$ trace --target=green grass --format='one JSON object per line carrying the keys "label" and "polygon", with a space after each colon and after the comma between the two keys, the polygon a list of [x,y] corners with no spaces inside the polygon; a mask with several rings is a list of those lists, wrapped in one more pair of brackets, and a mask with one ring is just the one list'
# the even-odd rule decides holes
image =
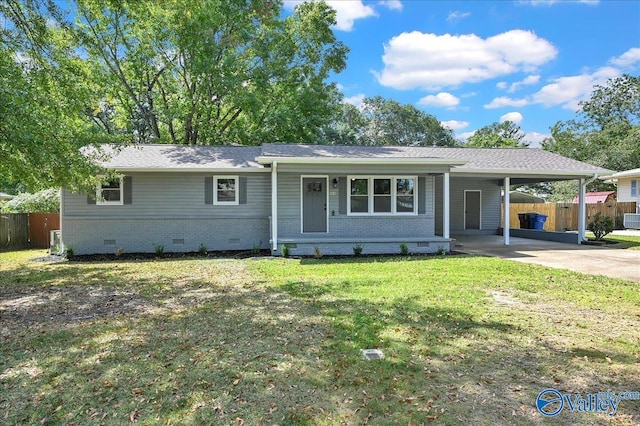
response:
{"label": "green grass", "polygon": [[[611,248],[624,249],[640,250],[640,236],[608,234],[603,238],[606,241],[617,243],[610,246]],[[594,239],[594,234],[590,232],[586,232],[586,238]]]}
{"label": "green grass", "polygon": [[613,235],[609,235],[605,236],[605,240],[616,241],[620,244],[615,248],[627,248],[635,250],[640,250],[640,236]]}
{"label": "green grass", "polygon": [[[217,260],[205,259],[88,263],[68,262],[53,264],[29,261],[43,252],[0,253],[0,416],[3,424],[192,424],[525,424],[545,423],[534,407],[536,394],[549,386],[567,392],[640,391],[640,294],[637,283],[475,256],[314,259]],[[610,424],[607,416],[564,412],[554,422],[577,424]],[[639,422],[640,401],[623,401],[613,423],[632,424]],[[384,361],[363,361],[358,350],[376,346],[387,355]]]}

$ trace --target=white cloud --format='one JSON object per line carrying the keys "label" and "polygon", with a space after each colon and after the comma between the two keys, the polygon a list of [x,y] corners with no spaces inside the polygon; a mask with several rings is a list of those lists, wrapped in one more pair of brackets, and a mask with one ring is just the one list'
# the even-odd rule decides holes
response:
{"label": "white cloud", "polygon": [[472,14],[469,12],[463,12],[459,11],[455,10],[457,11],[450,12],[446,20],[451,23],[458,21],[470,16]]}
{"label": "white cloud", "polygon": [[344,103],[351,104],[357,107],[358,108],[360,108],[362,104],[365,97],[365,95],[363,94],[359,94],[349,97],[345,97],[343,100]]}
{"label": "white cloud", "polygon": [[531,99],[533,103],[541,104],[547,107],[559,105],[566,109],[574,110],[575,111],[579,109],[579,102],[585,100],[589,99],[595,85],[605,85],[608,79],[617,77],[621,75],[621,71],[612,67],[603,67],[592,73],[587,73],[579,75],[555,78],[551,83],[544,86],[537,92],[532,95]]}
{"label": "white cloud", "polygon": [[[343,1],[337,0],[329,0],[325,2],[331,7],[336,10],[336,23],[335,28],[344,31],[352,31],[355,20],[374,16],[378,16],[374,8],[363,4],[362,0]],[[305,0],[293,0],[285,2],[285,7],[292,9],[299,4],[303,3]]]}
{"label": "white cloud", "polygon": [[391,10],[401,10],[403,9],[403,5],[400,0],[383,0],[379,2],[382,6],[386,7]]}
{"label": "white cloud", "polygon": [[518,112],[510,112],[505,114],[500,117],[500,122],[510,121],[514,123],[519,125],[522,122],[523,118],[522,114]]}
{"label": "white cloud", "polygon": [[466,142],[469,138],[475,134],[476,130],[473,131],[465,132],[464,132],[460,134],[456,134],[457,139],[462,140],[460,141]]}
{"label": "white cloud", "polygon": [[442,107],[453,107],[459,104],[460,100],[455,96],[449,93],[445,92],[441,92],[436,95],[429,95],[422,98],[418,101],[419,105],[431,106]]}
{"label": "white cloud", "polygon": [[493,109],[505,107],[521,107],[526,105],[530,102],[526,99],[515,99],[503,96],[499,97],[493,99],[489,104],[484,105],[484,109]]}
{"label": "white cloud", "polygon": [[422,33],[418,31],[402,33],[394,37],[385,45],[382,59],[385,65],[381,72],[374,72],[380,84],[398,89],[414,89],[418,88],[436,90],[443,87],[456,86],[464,83],[477,82],[521,71],[532,71],[557,56],[557,49],[548,41],[535,35],[532,31],[512,30],[484,39],[474,34],[459,35]]}
{"label": "white cloud", "polygon": [[532,148],[540,148],[541,146],[541,142],[547,138],[551,137],[551,134],[544,134],[536,132],[530,132],[525,134],[523,140],[529,143],[529,147]]}
{"label": "white cloud", "polygon": [[[595,85],[605,86],[609,79],[618,77],[623,73],[620,69],[613,67],[602,67],[591,73],[588,72],[578,75],[558,77],[552,79],[538,91],[530,95],[520,99],[516,99],[504,96],[495,98],[488,104],[484,105],[484,109],[492,109],[510,106],[511,107],[520,107],[531,104],[541,104],[546,107],[561,106],[565,109],[576,111],[580,108],[579,102],[589,99],[593,91]],[[532,77],[531,81],[536,80]]]}
{"label": "white cloud", "polygon": [[540,75],[530,75],[520,81],[513,83],[509,86],[508,93],[512,93],[520,89],[521,87],[529,85],[533,85],[537,84],[540,80]]}
{"label": "white cloud", "polygon": [[615,65],[623,68],[632,66],[639,62],[640,62],[640,48],[636,47],[635,48],[631,48],[621,55],[617,57],[613,58],[609,61],[612,65]]}
{"label": "white cloud", "polygon": [[447,121],[443,121],[439,123],[445,128],[448,128],[454,131],[462,130],[463,129],[467,127],[468,127],[469,123],[466,121],[451,120]]}
{"label": "white cloud", "polygon": [[499,82],[496,85],[497,88],[500,89],[504,90],[505,89],[508,87],[508,83],[503,81]]}
{"label": "white cloud", "polygon": [[352,31],[355,20],[374,16],[378,16],[374,8],[363,4],[362,1],[326,1],[328,5],[336,10],[336,29],[344,31]]}
{"label": "white cloud", "polygon": [[541,0],[518,0],[517,3],[520,4],[528,4],[534,6],[550,6],[554,4],[561,3],[580,3],[585,4],[594,5],[598,4],[600,0]]}

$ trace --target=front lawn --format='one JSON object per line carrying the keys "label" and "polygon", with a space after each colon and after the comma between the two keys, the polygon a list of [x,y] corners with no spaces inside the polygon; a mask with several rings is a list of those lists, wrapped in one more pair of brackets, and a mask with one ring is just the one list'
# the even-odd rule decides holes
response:
{"label": "front lawn", "polygon": [[[607,246],[611,248],[621,249],[625,249],[640,250],[640,236],[609,233],[602,239],[611,245]],[[586,232],[585,236],[589,239],[595,239],[594,233],[590,232]]]}
{"label": "front lawn", "polygon": [[[640,293],[635,283],[483,257],[471,256],[343,259],[248,259],[244,260],[188,259],[85,263],[77,262],[49,263],[29,261],[42,251],[0,253],[0,418],[3,424],[297,424],[528,424],[545,422],[534,406],[538,392],[548,388],[573,393],[640,391]],[[622,401],[615,416],[563,411],[551,421],[566,424],[635,424],[639,421],[640,401]],[[358,350],[376,347],[384,352],[385,360],[364,361]]]}
{"label": "front lawn", "polygon": [[609,234],[604,237],[605,241],[606,240],[618,242],[618,245],[614,248],[628,248],[636,250],[640,250],[640,236],[621,235]]}

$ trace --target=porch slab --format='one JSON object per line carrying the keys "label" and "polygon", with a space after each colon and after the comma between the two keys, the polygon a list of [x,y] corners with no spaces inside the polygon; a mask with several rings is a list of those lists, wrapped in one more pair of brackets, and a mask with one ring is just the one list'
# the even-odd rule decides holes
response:
{"label": "porch slab", "polygon": [[515,237],[511,237],[509,246],[504,246],[503,236],[493,235],[485,236],[454,236],[455,241],[451,244],[453,250],[474,254],[491,256],[526,263],[537,264],[550,267],[570,270],[592,275],[599,275],[636,281],[640,282],[640,250],[619,249],[597,246],[569,244]]}
{"label": "porch slab", "polygon": [[[573,244],[578,244],[579,235],[575,232],[559,232],[542,230],[510,228],[510,237],[516,237],[555,242]],[[503,230],[502,229],[498,232],[502,234]]]}

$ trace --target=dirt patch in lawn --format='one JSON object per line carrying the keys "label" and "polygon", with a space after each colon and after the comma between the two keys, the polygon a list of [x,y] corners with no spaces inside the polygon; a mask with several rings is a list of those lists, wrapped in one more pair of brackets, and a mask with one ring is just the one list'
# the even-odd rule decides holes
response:
{"label": "dirt patch in lawn", "polygon": [[153,308],[151,304],[138,294],[132,291],[100,286],[70,286],[66,287],[24,288],[0,289],[0,315],[3,329],[28,328],[57,325],[67,325],[84,321],[117,315],[137,316],[144,313]]}

